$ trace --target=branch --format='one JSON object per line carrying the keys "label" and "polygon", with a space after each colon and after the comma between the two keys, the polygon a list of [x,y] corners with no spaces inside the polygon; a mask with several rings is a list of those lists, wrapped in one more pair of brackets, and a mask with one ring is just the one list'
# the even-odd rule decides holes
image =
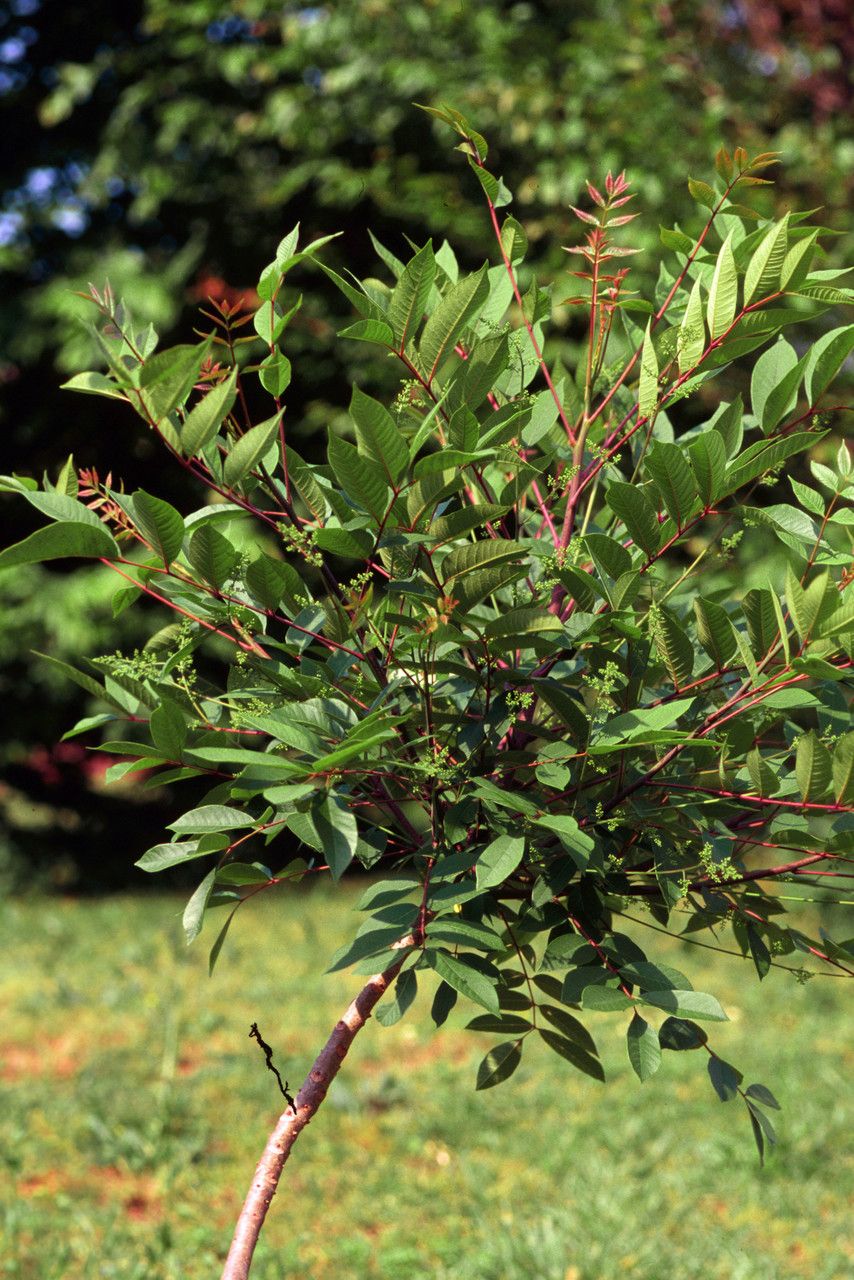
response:
{"label": "branch", "polygon": [[221,1280],[247,1280],[258,1239],[284,1167],[296,1139],[317,1112],[357,1033],[365,1025],[373,1009],[397,975],[414,941],[410,936],[397,945],[404,951],[400,959],[382,973],[371,977],[337,1023],[297,1095],[295,1109],[290,1106],[282,1113],[268,1139],[239,1216]]}

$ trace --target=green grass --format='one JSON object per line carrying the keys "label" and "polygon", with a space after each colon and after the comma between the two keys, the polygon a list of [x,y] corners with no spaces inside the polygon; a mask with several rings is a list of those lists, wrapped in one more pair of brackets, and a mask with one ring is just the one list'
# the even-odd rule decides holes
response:
{"label": "green grass", "polygon": [[[762,984],[738,961],[672,943],[668,958],[722,998],[733,1021],[710,1029],[717,1050],[781,1099],[780,1146],[760,1171],[743,1106],[718,1102],[705,1075],[705,1054],[668,1054],[659,1075],[642,1087],[631,1073],[624,1051],[624,1015],[589,1015],[610,1081],[603,1088],[535,1045],[510,1083],[484,1093],[473,1092],[476,1063],[493,1041],[460,1030],[475,1009],[456,1011],[442,1033],[433,1031],[424,994],[404,1021],[387,1030],[372,1021],[358,1039],[326,1104],[295,1148],[257,1253],[252,1280],[426,1277],[436,1280],[842,1280],[851,1275],[850,1161],[852,1039],[845,980],[816,979],[804,987],[775,971]],[[247,1028],[256,1020],[292,1086],[299,1082],[359,980],[349,974],[321,975],[326,961],[345,935],[356,886],[270,897],[238,915],[215,977],[207,980],[205,946],[183,947],[176,898],[16,901],[1,906],[0,1167],[3,1224],[0,1275],[42,1280],[109,1277],[125,1280],[207,1280],[218,1275],[236,1214],[280,1099]]]}

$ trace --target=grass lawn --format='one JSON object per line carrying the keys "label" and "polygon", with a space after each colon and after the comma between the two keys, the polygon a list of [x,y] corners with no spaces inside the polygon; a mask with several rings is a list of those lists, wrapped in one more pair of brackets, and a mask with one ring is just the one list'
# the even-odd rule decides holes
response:
{"label": "grass lawn", "polygon": [[[718,1102],[700,1053],[667,1054],[659,1074],[641,1087],[625,1056],[625,1014],[584,1014],[599,1041],[609,1083],[601,1086],[536,1044],[509,1083],[475,1094],[475,1067],[494,1039],[460,1030],[477,1008],[457,1009],[438,1034],[429,1019],[429,975],[415,1008],[388,1030],[372,1021],[358,1039],[327,1102],[294,1150],[256,1256],[252,1280],[424,1277],[445,1280],[845,1280],[853,1274],[851,1131],[852,1021],[846,980],[817,978],[805,986],[774,970],[761,986],[743,963],[673,942],[666,958],[724,1001],[732,1022],[708,1027],[717,1052],[775,1091],[782,1104],[779,1147],[760,1171],[743,1104]],[[238,914],[213,980],[206,968],[212,925],[189,951],[180,937],[180,901],[168,897],[14,901],[1,905],[0,1156],[3,1237],[0,1275],[42,1280],[112,1277],[128,1280],[207,1280],[218,1276],[235,1217],[281,1098],[248,1029],[256,1020],[284,1075],[297,1085],[360,980],[349,973],[322,976],[327,959],[345,936],[358,885],[273,895]]]}

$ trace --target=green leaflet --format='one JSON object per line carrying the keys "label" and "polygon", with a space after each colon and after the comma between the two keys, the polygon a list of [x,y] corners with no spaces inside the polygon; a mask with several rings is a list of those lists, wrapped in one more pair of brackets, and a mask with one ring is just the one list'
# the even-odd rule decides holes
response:
{"label": "green leaflet", "polygon": [[469,543],[451,550],[443,561],[441,568],[441,577],[446,587],[469,574],[486,567],[495,567],[520,558],[522,554],[519,544],[510,540],[498,538]]}
{"label": "green leaflet", "polygon": [[443,949],[436,949],[427,947],[423,954],[428,963],[448,985],[458,992],[494,1013],[498,1013],[499,1007],[498,994],[494,982],[478,969],[474,968],[465,958],[453,956]]}
{"label": "green leaflet", "polygon": [[426,379],[431,382],[445,356],[454,349],[454,345],[465,330],[473,321],[488,296],[487,264],[485,262],[478,272],[466,277],[450,289],[425,324],[419,348],[420,363]]}
{"label": "green leaflet", "polygon": [[509,610],[488,623],[482,633],[487,640],[504,642],[498,646],[504,648],[523,648],[533,640],[563,634],[563,626],[558,617],[536,608],[520,608]]}
{"label": "green leaflet", "polygon": [[806,642],[820,621],[835,605],[834,596],[827,593],[830,585],[829,572],[818,574],[807,587],[803,587],[788,565],[786,581],[786,603],[796,630],[802,643]]}
{"label": "green leaflet", "polygon": [[648,322],[643,343],[638,390],[638,403],[640,416],[648,418],[654,414],[658,399],[658,378],[659,368],[651,334],[650,322]]}
{"label": "green leaflet", "polygon": [[687,634],[669,611],[661,608],[657,614],[654,626],[654,635],[656,647],[667,669],[671,679],[677,689],[689,681],[693,672],[694,648]]}
{"label": "green leaflet", "polygon": [[210,389],[188,414],[180,430],[180,449],[187,458],[198,453],[217,433],[221,425],[230,412],[236,396],[236,385],[237,371],[233,370],[226,379]]}
{"label": "green leaflet", "polygon": [[525,840],[520,837],[500,836],[478,855],[476,866],[476,882],[479,890],[491,888],[502,884],[516,869],[524,856]]}
{"label": "green leaflet", "polygon": [[644,1002],[671,1013],[704,1021],[725,1021],[729,1019],[715,997],[702,992],[674,990],[663,990],[661,991],[645,991],[639,998]]}
{"label": "green leaflet", "polygon": [[726,455],[722,437],[715,431],[706,431],[696,440],[691,440],[689,447],[691,466],[704,507],[712,507],[720,495],[726,472]]}
{"label": "green leaflet", "polygon": [[646,1022],[638,1013],[634,1012],[627,1031],[627,1049],[630,1062],[635,1073],[642,1082],[650,1078],[659,1068],[661,1061],[661,1050],[657,1031]]}
{"label": "green leaflet", "polygon": [[821,433],[798,432],[781,438],[760,441],[748,448],[729,465],[722,488],[716,500],[734,493],[790,457],[818,442],[821,438]]}
{"label": "green leaflet", "polygon": [[805,380],[806,394],[810,405],[815,405],[835,377],[854,347],[854,324],[832,330],[820,338],[812,347],[808,355]]}
{"label": "green leaflet", "polygon": [[508,1079],[516,1070],[521,1060],[521,1046],[517,1040],[502,1043],[494,1047],[479,1064],[476,1081],[476,1091],[492,1087]]}
{"label": "green leaflet", "polygon": [[430,240],[408,263],[393,292],[389,303],[388,316],[398,347],[402,350],[408,341],[414,338],[415,332],[425,312],[436,271],[435,259]]}
{"label": "green leaflet", "polygon": [[680,373],[684,373],[698,363],[705,349],[706,335],[704,320],[701,283],[699,279],[694,282],[679,331],[677,341],[677,360]]}
{"label": "green leaflet", "polygon": [[205,805],[185,813],[168,826],[171,830],[181,834],[228,830],[254,826],[256,821],[252,816],[232,807],[223,805]]}
{"label": "green leaflet", "polygon": [[266,608],[272,610],[278,609],[283,600],[303,591],[303,585],[292,566],[281,561],[276,560],[262,552],[258,558],[250,562],[244,573],[245,584],[254,597]]}
{"label": "green leaflet", "polygon": [[119,549],[110,532],[101,526],[95,527],[88,523],[78,522],[62,522],[38,530],[22,541],[0,552],[0,569],[68,557],[116,559],[119,555]]}
{"label": "green leaflet", "polygon": [[201,364],[211,348],[211,339],[207,339],[204,343],[178,346],[156,353],[147,359],[140,372],[141,403],[154,422],[159,423],[186,400],[198,378]]}
{"label": "green leaflet", "polygon": [[832,771],[830,751],[812,730],[801,735],[797,742],[795,772],[801,797],[806,802],[820,801],[824,799],[831,785]]}
{"label": "green leaflet", "polygon": [[77,374],[61,385],[61,389],[65,389],[127,401],[127,397],[123,391],[119,390],[113,381],[100,372],[91,371]]}
{"label": "green leaflet", "polygon": [[673,443],[656,441],[646,460],[647,469],[656,483],[667,511],[677,528],[682,529],[694,509],[697,497],[697,484],[691,468],[681,447]]}
{"label": "green leaflet", "polygon": [[622,520],[634,542],[650,556],[654,555],[659,549],[661,538],[657,514],[647,494],[643,489],[621,481],[611,481],[607,491],[608,504],[617,516]]}
{"label": "green leaflet", "polygon": [[854,797],[854,730],[843,735],[834,746],[832,762],[833,796],[835,803],[840,804],[850,803]]}
{"label": "green leaflet", "polygon": [[707,308],[707,322],[710,336],[713,340],[722,336],[730,327],[736,314],[738,285],[738,277],[732,249],[732,233],[730,231],[718,255],[710,287]]}
{"label": "green leaflet", "polygon": [[764,588],[754,588],[747,592],[742,602],[742,608],[746,619],[749,639],[753,653],[757,659],[764,658],[778,638],[777,617],[773,602],[771,590]]}
{"label": "green leaflet", "polygon": [[[794,349],[784,338],[780,338],[760,356],[754,368],[751,380],[751,403],[754,414],[759,420],[765,434],[771,431],[785,411],[785,401],[780,413],[776,412],[776,399],[774,413],[765,414],[766,405],[771,395],[798,364],[798,357]],[[786,395],[786,402],[790,399],[791,386]]]}
{"label": "green leaflet", "polygon": [[746,305],[752,302],[754,297],[763,298],[779,289],[781,273],[786,256],[789,215],[785,214],[781,221],[771,226],[755,251],[746,269],[744,285],[744,301]]}
{"label": "green leaflet", "polygon": [[585,870],[595,849],[595,843],[592,837],[581,829],[577,820],[570,815],[550,814],[536,819],[534,824],[556,835],[563,849],[568,853],[578,870]]}
{"label": "green leaflet", "polygon": [[737,646],[732,624],[726,611],[715,602],[698,597],[693,604],[699,641],[719,671],[725,668],[735,653]]}
{"label": "green leaflet", "polygon": [[134,521],[154,552],[167,567],[178,555],[182,549],[184,534],[184,522],[179,512],[167,502],[139,489],[133,496],[133,515]]}
{"label": "green leaflet", "polygon": [[350,405],[350,415],[355,425],[358,449],[361,454],[383,468],[387,483],[394,487],[408,468],[409,450],[390,413],[381,403],[354,387]]}
{"label": "green leaflet", "polygon": [[215,883],[216,871],[212,870],[203,880],[191,897],[184,911],[182,919],[186,940],[188,945],[197,937],[201,930],[208,902]]}
{"label": "green leaflet", "polygon": [[279,426],[284,411],[280,411],[264,422],[251,428],[232,445],[225,460],[223,474],[225,484],[229,487],[236,487],[260,463],[270,448],[275,444],[279,437]]}
{"label": "green leaflet", "polygon": [[334,435],[330,435],[328,449],[329,463],[341,488],[369,513],[377,526],[381,524],[388,510],[391,499],[391,494],[386,483],[382,465],[364,457],[353,447]]}
{"label": "green leaflet", "polygon": [[237,562],[238,553],[231,543],[210,524],[206,524],[197,528],[190,537],[187,558],[192,568],[207,582],[216,589],[220,589],[231,575]]}

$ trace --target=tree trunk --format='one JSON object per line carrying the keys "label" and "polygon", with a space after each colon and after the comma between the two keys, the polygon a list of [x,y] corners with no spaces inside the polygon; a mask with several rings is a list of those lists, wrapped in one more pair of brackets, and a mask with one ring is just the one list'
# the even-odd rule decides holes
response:
{"label": "tree trunk", "polygon": [[[372,976],[339,1020],[295,1098],[296,1110],[289,1106],[279,1118],[268,1139],[239,1216],[221,1280],[247,1280],[258,1239],[270,1205],[275,1194],[284,1165],[299,1134],[311,1120],[322,1102],[348,1051],[353,1039],[369,1018],[373,1009],[397,975],[406,956],[406,951],[397,962],[382,973]],[[412,946],[412,938],[400,945],[407,948]]]}

